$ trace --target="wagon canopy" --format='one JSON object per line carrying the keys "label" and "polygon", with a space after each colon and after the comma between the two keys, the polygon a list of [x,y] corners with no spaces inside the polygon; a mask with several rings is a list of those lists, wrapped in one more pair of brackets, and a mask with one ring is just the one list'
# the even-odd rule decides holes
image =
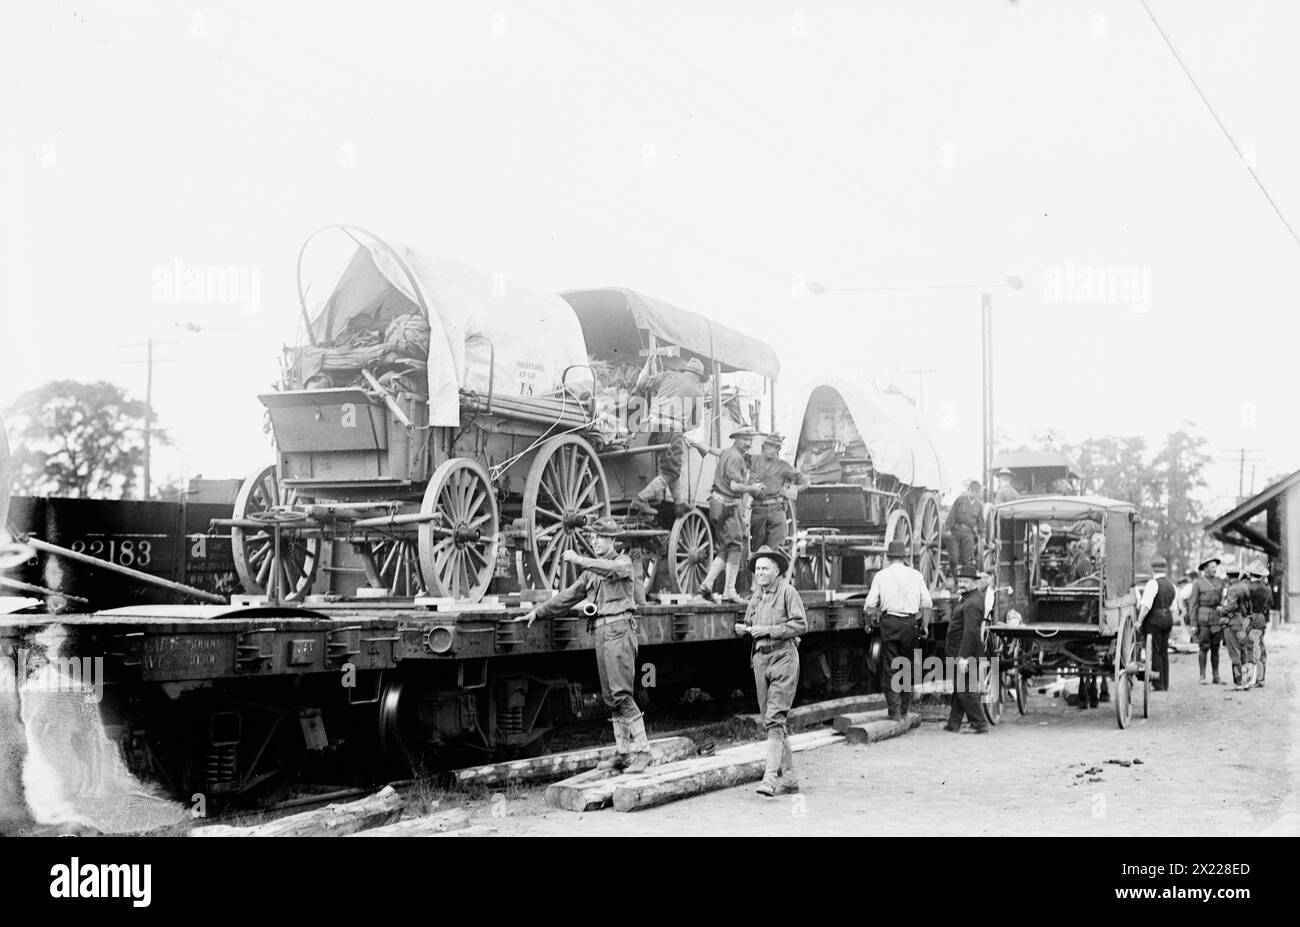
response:
{"label": "wagon canopy", "polygon": [[1004,502],[993,508],[999,517],[1013,517],[1024,520],[1079,520],[1104,513],[1117,514],[1136,514],[1137,510],[1133,504],[1098,496],[1071,496],[1058,495],[1029,497]]}
{"label": "wagon canopy", "polygon": [[1003,452],[992,459],[991,466],[994,472],[1004,467],[1012,470],[1060,468],[1081,479],[1083,474],[1078,465],[1069,457],[1063,453],[1055,451],[1030,451],[1028,452]]}
{"label": "wagon canopy", "polygon": [[[369,242],[352,235],[356,246],[340,272],[336,268],[330,278],[312,280],[307,292],[317,298],[308,302],[314,344],[326,344],[342,335],[353,320],[382,325],[405,313],[429,314],[428,388],[431,426],[460,425],[460,388],[486,393],[490,382],[495,393],[543,395],[559,388],[566,368],[587,362],[582,330],[570,305],[555,295],[543,294],[449,258],[429,256],[398,243]],[[569,377],[581,381],[584,367]]]}
{"label": "wagon canopy", "polygon": [[942,459],[918,411],[905,397],[881,391],[870,384],[834,379],[821,379],[800,384],[780,397],[782,411],[779,417],[784,435],[796,437],[797,452],[816,442],[834,441],[846,446],[859,439],[863,442],[875,471],[891,476],[908,486],[946,492],[947,481]]}
{"label": "wagon canopy", "polygon": [[779,372],[779,362],[773,349],[762,341],[729,328],[701,315],[625,288],[566,291],[560,294],[573,308],[581,325],[588,346],[595,357],[620,363],[642,363],[637,352],[645,346],[640,332],[652,333],[658,340],[704,358],[718,361],[725,371],[751,371],[775,380]]}

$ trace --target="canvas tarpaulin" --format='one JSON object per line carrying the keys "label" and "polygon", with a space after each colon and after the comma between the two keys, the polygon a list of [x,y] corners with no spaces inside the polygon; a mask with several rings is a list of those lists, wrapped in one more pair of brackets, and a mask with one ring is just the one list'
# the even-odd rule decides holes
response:
{"label": "canvas tarpaulin", "polygon": [[566,368],[576,365],[569,382],[590,381],[583,333],[571,307],[560,296],[539,293],[495,275],[472,268],[454,259],[426,255],[392,242],[397,259],[379,244],[360,244],[331,283],[315,291],[325,293],[311,321],[317,343],[327,343],[358,323],[385,325],[396,316],[420,311],[421,298],[428,309],[431,332],[428,365],[428,388],[431,426],[459,426],[461,388],[487,394],[490,382],[495,395],[547,395],[559,388]]}

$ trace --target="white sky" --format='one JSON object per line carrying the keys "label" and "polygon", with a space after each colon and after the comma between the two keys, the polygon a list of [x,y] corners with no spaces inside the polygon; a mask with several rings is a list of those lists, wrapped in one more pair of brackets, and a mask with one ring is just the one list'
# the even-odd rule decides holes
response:
{"label": "white sky", "polygon": [[[497,0],[484,4],[181,4],[132,1],[5,4],[0,32],[0,101],[6,114],[0,210],[5,219],[0,406],[48,378],[111,379],[143,395],[142,350],[117,347],[149,337],[179,344],[158,349],[154,404],[180,449],[159,457],[155,481],[173,475],[240,476],[271,461],[256,395],[276,379],[278,346],[292,331],[220,331],[296,324],[295,261],[300,243],[318,226],[346,221],[547,290],[611,284],[632,287],[754,333],[776,345],[789,372],[825,370],[916,390],[915,368],[938,368],[925,379],[925,408],[954,480],[979,470],[979,289],[796,296],[800,279],[834,288],[982,283],[1017,274],[1025,288],[994,290],[997,424],[1018,438],[1052,427],[1071,440],[1108,433],[1160,436],[1189,419],[1223,456],[1242,446],[1258,452],[1258,478],[1300,467],[1300,397],[1292,361],[1299,338],[1300,249],[1272,211],[1135,0],[821,3],[728,2],[682,13],[621,0],[600,4]],[[1157,17],[1293,226],[1300,226],[1300,3],[1152,0]],[[238,266],[259,279],[259,308],[155,300],[155,270]],[[1149,284],[1149,308],[1081,302],[1053,284],[1069,272],[1129,272]],[[1223,464],[1206,499],[1237,494],[1237,466]]]}

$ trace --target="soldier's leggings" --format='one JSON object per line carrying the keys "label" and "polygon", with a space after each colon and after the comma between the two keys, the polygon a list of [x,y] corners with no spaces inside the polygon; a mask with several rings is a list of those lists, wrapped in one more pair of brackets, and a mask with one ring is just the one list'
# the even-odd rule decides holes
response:
{"label": "soldier's leggings", "polygon": [[1258,636],[1256,655],[1257,672],[1256,683],[1263,683],[1266,671],[1267,655],[1265,643],[1265,635],[1267,628],[1258,632]]}
{"label": "soldier's leggings", "polygon": [[627,722],[637,721],[642,714],[633,697],[638,646],[636,630],[633,620],[625,619],[601,624],[595,631],[595,646],[598,672],[603,702],[614,718]]}
{"label": "soldier's leggings", "polygon": [[1231,662],[1234,683],[1240,683],[1243,663],[1246,662],[1246,649],[1249,643],[1248,628],[1248,622],[1243,619],[1233,618],[1224,631],[1224,640]]}
{"label": "soldier's leggings", "polygon": [[1207,651],[1209,655],[1209,659],[1215,677],[1219,676],[1219,648],[1224,639],[1222,626],[1212,628],[1205,625],[1198,625],[1196,639],[1199,645],[1199,663],[1201,674],[1204,675]]}
{"label": "soldier's leggings", "polygon": [[[800,664],[798,650],[793,641],[770,641],[763,638],[756,646],[751,659],[763,727],[768,737],[778,733],[781,737],[787,736],[787,718],[797,692]],[[772,649],[768,653],[759,648],[771,645]]]}

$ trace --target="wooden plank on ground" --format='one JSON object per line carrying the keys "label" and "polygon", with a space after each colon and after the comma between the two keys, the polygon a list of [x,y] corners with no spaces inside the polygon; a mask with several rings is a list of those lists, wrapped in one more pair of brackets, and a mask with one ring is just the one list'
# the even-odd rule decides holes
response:
{"label": "wooden plank on ground", "polygon": [[843,733],[849,728],[880,720],[888,719],[888,709],[881,709],[872,711],[847,713],[837,716],[832,723],[832,727],[836,732]]}
{"label": "wooden plank on ground", "polygon": [[[792,732],[803,730],[832,720],[839,715],[852,712],[863,712],[886,708],[886,701],[883,694],[862,695],[822,701],[792,709],[787,717],[787,728]],[[762,716],[757,714],[736,715],[736,720],[749,725],[757,731],[762,729]]]}
{"label": "wooden plank on ground", "polygon": [[920,725],[922,715],[910,711],[905,720],[899,721],[889,719],[872,721],[846,728],[844,735],[848,743],[856,745],[864,745],[899,736]]}
{"label": "wooden plank on ground", "polygon": [[[637,777],[618,784],[614,789],[612,801],[615,811],[626,812],[640,810],[710,791],[726,788],[761,779],[766,769],[765,744],[760,744],[764,749],[754,754],[742,754],[729,760],[724,754],[714,758],[720,762],[705,766],[671,771],[671,766],[654,777]],[[817,731],[790,737],[790,749],[796,753],[844,741],[843,737],[832,731]]]}
{"label": "wooden plank on ground", "polygon": [[[455,771],[454,775],[457,783],[493,785],[511,781],[535,781],[564,778],[596,767],[599,762],[613,758],[616,751],[614,745],[608,745],[506,762],[471,767]],[[689,737],[678,736],[651,740],[651,752],[659,758],[661,763],[672,762],[691,756],[696,752],[696,746]]]}
{"label": "wooden plank on ground", "polygon": [[364,829],[380,826],[389,823],[401,813],[402,799],[392,786],[386,786],[375,794],[353,802],[332,805],[279,818],[264,824],[250,827],[240,827],[225,825],[210,825],[192,829],[187,836],[200,837],[225,836],[251,837],[345,836]]}
{"label": "wooden plank on ground", "polygon": [[469,824],[470,812],[466,809],[460,808],[443,811],[416,818],[404,820],[378,827],[370,828],[347,835],[351,837],[383,837],[394,836],[417,837],[431,836],[465,828]]}

